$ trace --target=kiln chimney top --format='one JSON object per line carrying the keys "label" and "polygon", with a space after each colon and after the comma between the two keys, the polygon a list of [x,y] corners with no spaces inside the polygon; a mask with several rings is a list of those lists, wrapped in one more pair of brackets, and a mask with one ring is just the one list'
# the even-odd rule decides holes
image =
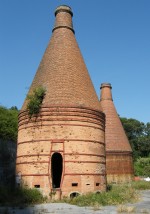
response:
{"label": "kiln chimney top", "polygon": [[112,88],[110,83],[102,83],[100,89],[104,88],[105,87],[109,87],[111,89]]}
{"label": "kiln chimney top", "polygon": [[57,7],[55,11],[55,16],[60,12],[66,12],[71,14],[72,17],[73,15],[73,13],[71,7],[70,7],[66,5],[61,5]]}
{"label": "kiln chimney top", "polygon": [[113,100],[112,97],[111,88],[112,90],[111,84],[109,83],[102,83],[100,88],[101,90],[101,95],[100,99],[101,101],[104,100]]}
{"label": "kiln chimney top", "polygon": [[74,33],[73,25],[72,23],[72,19],[73,13],[70,7],[66,5],[60,5],[62,6],[58,6],[55,11],[55,14],[56,18],[54,27],[52,31],[53,32],[57,29],[64,28],[69,29]]}

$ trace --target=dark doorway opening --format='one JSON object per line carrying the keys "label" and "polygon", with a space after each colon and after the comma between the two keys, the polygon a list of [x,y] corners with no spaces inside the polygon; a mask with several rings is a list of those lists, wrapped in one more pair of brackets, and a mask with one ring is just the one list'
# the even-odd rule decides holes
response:
{"label": "dark doorway opening", "polygon": [[63,159],[61,154],[59,153],[55,153],[52,155],[51,162],[51,167],[52,183],[52,187],[55,188],[60,188],[61,179],[63,166]]}

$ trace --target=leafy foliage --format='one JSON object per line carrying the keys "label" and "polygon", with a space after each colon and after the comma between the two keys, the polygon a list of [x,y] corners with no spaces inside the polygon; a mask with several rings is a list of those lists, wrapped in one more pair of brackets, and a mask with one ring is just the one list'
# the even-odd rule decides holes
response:
{"label": "leafy foliage", "polygon": [[2,106],[0,106],[0,166],[2,174],[1,173],[0,185],[8,185],[6,186],[14,185],[15,177],[15,169],[16,151],[17,134],[18,128],[18,111],[17,107],[12,107],[9,109],[6,108]]}
{"label": "leafy foliage", "polygon": [[129,140],[131,147],[132,147],[134,160],[138,159],[140,157],[146,157],[150,156],[150,123],[144,124],[144,123],[139,121],[135,119],[129,118],[131,119],[124,118],[120,118],[124,128],[127,136]]}
{"label": "leafy foliage", "polygon": [[39,113],[43,99],[46,93],[46,90],[41,86],[37,88],[33,91],[33,94],[27,96],[28,101],[27,108],[28,112],[30,117],[32,117],[32,115],[35,115]]}
{"label": "leafy foliage", "polygon": [[0,139],[5,140],[17,141],[18,122],[18,111],[17,107],[13,107],[9,109],[6,108],[2,106],[0,106]]}
{"label": "leafy foliage", "polygon": [[134,164],[135,175],[140,176],[150,177],[150,157],[148,158],[141,158],[137,159],[137,160]]}

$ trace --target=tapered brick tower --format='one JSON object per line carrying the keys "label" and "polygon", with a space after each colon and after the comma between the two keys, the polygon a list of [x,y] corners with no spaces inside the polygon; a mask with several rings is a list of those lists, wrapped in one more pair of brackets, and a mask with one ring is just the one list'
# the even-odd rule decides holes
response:
{"label": "tapered brick tower", "polygon": [[121,122],[114,105],[111,92],[111,84],[107,83],[103,83],[102,85],[101,83],[101,94],[100,103],[104,113],[105,113],[106,117],[105,139],[106,147],[106,164],[107,182],[110,183],[118,183],[131,181],[133,174],[132,152],[132,150],[124,130]]}
{"label": "tapered brick tower", "polygon": [[26,99],[20,112],[19,117],[18,145],[17,156],[17,163],[16,168],[22,182],[30,187],[36,187],[41,189],[44,194],[54,193],[56,199],[62,196],[73,196],[84,193],[105,190],[106,186],[104,130],[105,124],[105,116],[101,109],[99,101],[90,78],[86,67],[75,38],[72,22],[72,18],[73,14],[71,8],[67,6],[59,6],[55,12],[56,19],[51,38],[40,64],[33,81],[28,94],[32,94],[35,89],[42,86],[46,91],[39,114],[29,118],[27,108],[28,99]]}

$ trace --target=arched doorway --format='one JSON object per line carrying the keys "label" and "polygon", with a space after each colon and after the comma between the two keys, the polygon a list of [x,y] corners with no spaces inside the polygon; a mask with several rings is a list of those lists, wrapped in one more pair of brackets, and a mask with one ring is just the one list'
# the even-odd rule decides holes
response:
{"label": "arched doorway", "polygon": [[80,195],[79,192],[73,192],[70,194],[70,198],[73,199],[75,197],[79,196]]}
{"label": "arched doorway", "polygon": [[55,188],[60,188],[61,179],[63,166],[63,159],[61,154],[59,153],[53,153],[53,154],[51,158],[51,169],[52,183],[52,187]]}

